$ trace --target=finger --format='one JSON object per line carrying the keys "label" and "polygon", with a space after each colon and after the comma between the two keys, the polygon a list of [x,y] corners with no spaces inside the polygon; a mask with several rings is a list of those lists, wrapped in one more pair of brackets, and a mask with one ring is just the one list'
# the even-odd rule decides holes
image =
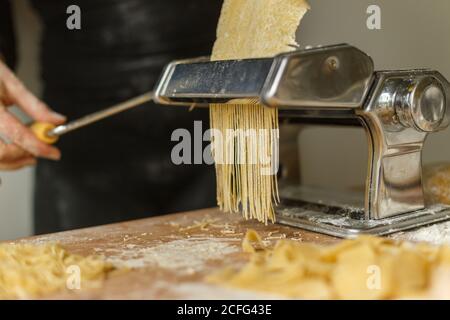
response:
{"label": "finger", "polygon": [[13,162],[0,162],[0,170],[16,170],[29,166],[33,166],[37,163],[36,159],[32,157],[27,157],[29,158],[25,158],[17,160]]}
{"label": "finger", "polygon": [[3,89],[6,101],[10,104],[16,104],[35,120],[43,122],[47,122],[58,125],[66,121],[65,117],[51,110],[48,106],[27,90],[20,80],[6,67],[3,66],[2,72],[0,74],[2,76],[4,85]]}
{"label": "finger", "polygon": [[56,148],[42,142],[34,135],[30,129],[25,126],[4,108],[0,108],[0,133],[1,133],[10,140],[17,145],[34,156],[55,160],[59,160],[61,156],[60,151]]}
{"label": "finger", "polygon": [[18,146],[14,144],[7,144],[3,142],[0,142],[0,162],[14,162],[21,159],[26,158],[32,157],[32,155],[28,152]]}

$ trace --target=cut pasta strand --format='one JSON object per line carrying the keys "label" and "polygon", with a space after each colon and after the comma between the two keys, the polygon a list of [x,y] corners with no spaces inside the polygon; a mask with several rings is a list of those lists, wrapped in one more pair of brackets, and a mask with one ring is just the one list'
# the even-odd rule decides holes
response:
{"label": "cut pasta strand", "polygon": [[277,156],[276,151],[278,140],[278,114],[276,109],[271,109],[258,105],[219,105],[210,105],[211,127],[221,134],[221,138],[217,139],[213,134],[212,143],[213,156],[216,162],[217,192],[217,201],[220,208],[228,212],[242,212],[245,219],[254,219],[266,223],[275,221],[274,205],[278,204],[278,191],[276,174],[272,172],[272,157]]}
{"label": "cut pasta strand", "polygon": [[[212,131],[218,133],[212,140],[213,157],[216,163],[217,201],[220,208],[228,212],[242,212],[244,219],[255,219],[266,224],[275,221],[275,207],[279,202],[277,181],[278,157],[278,113],[276,109],[264,107],[257,102],[249,104],[237,101],[233,104],[214,104],[210,106],[210,120]],[[291,51],[298,46],[295,40],[296,30],[302,18],[309,8],[308,4],[303,0],[225,0],[223,6],[217,32],[217,38],[212,55],[212,60],[255,58],[273,56],[282,52]]]}

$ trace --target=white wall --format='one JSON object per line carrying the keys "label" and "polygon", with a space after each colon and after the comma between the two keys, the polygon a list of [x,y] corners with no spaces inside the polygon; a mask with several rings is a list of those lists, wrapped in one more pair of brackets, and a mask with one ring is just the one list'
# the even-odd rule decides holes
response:
{"label": "white wall", "polygon": [[[309,45],[347,43],[357,46],[373,57],[377,70],[388,69],[429,68],[437,69],[450,79],[450,21],[448,17],[450,12],[450,1],[446,0],[334,0],[309,0],[312,9],[305,17],[299,30],[299,41],[302,46]],[[323,127],[309,127],[300,136],[302,172],[305,183],[314,185],[351,186],[361,184],[364,178],[366,167],[367,151],[365,134],[359,129],[339,129]],[[450,160],[450,129],[443,133],[433,134],[427,139],[424,155],[424,163]],[[382,30],[372,31],[366,27],[367,9],[370,4],[380,5],[382,16]]]}
{"label": "white wall", "polygon": [[[448,38],[450,31],[450,0],[371,0],[310,0],[312,9],[303,22],[299,38],[301,45],[329,44],[347,42],[357,46],[369,53],[374,58],[377,69],[394,68],[428,67],[438,69],[450,79],[450,42]],[[300,142],[302,146],[301,158],[305,181],[311,184],[337,184],[355,185],[360,183],[366,166],[366,141],[363,133],[355,129],[336,130],[320,127],[305,130],[301,136]],[[31,230],[31,214],[32,170],[26,170],[16,173],[0,173],[3,183],[0,189],[0,239],[10,239],[29,234]],[[19,70],[19,75],[34,92],[38,92],[36,53],[39,31],[39,23],[30,11],[25,0],[14,0],[20,37],[21,64]],[[445,133],[433,136],[427,141],[425,162],[450,159],[450,130]],[[382,9],[382,31],[369,31],[366,27],[366,9],[369,4],[379,4]]]}

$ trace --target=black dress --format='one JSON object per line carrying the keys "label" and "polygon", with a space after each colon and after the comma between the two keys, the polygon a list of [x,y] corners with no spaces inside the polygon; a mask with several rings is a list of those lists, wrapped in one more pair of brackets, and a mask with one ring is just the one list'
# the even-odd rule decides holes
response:
{"label": "black dress", "polygon": [[[202,121],[204,130],[209,127],[207,110],[195,110],[148,104],[62,137],[57,146],[63,151],[61,162],[40,161],[37,167],[34,205],[35,233],[45,233],[127,220],[180,211],[213,206],[215,202],[215,184],[213,167],[204,165],[174,165],[171,160],[171,151],[176,142],[171,142],[171,133],[178,128],[193,130],[195,120]],[[88,0],[76,1],[32,0],[33,4],[42,19],[44,27],[41,48],[41,67],[44,86],[43,100],[57,111],[73,119],[135,96],[152,89],[164,65],[174,59],[207,55],[211,52],[222,1],[216,0]],[[66,28],[66,7],[76,3],[81,9],[81,30],[71,31]]]}

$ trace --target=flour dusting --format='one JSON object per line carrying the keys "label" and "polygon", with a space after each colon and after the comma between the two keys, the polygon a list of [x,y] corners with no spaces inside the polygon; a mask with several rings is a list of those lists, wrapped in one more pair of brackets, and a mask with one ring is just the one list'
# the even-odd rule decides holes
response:
{"label": "flour dusting", "polygon": [[128,245],[120,249],[105,249],[106,257],[107,261],[119,267],[140,268],[151,266],[157,266],[165,269],[176,270],[185,274],[190,274],[195,273],[203,269],[206,262],[210,260],[215,260],[222,259],[225,255],[237,252],[239,251],[239,247],[226,242],[233,241],[230,239],[191,238],[187,239],[176,240],[158,245],[153,247],[146,247],[134,245]]}
{"label": "flour dusting", "polygon": [[67,244],[92,241],[94,240],[90,237],[71,234],[67,232],[65,233],[59,233],[51,234],[40,236],[35,237],[31,239],[20,239],[19,242],[21,243],[25,243],[37,245],[43,245],[51,243]]}
{"label": "flour dusting", "polygon": [[405,240],[417,242],[426,242],[437,245],[450,244],[450,221],[446,222],[440,223],[425,227],[420,228],[412,231],[404,232],[396,234],[391,237],[398,240]]}

